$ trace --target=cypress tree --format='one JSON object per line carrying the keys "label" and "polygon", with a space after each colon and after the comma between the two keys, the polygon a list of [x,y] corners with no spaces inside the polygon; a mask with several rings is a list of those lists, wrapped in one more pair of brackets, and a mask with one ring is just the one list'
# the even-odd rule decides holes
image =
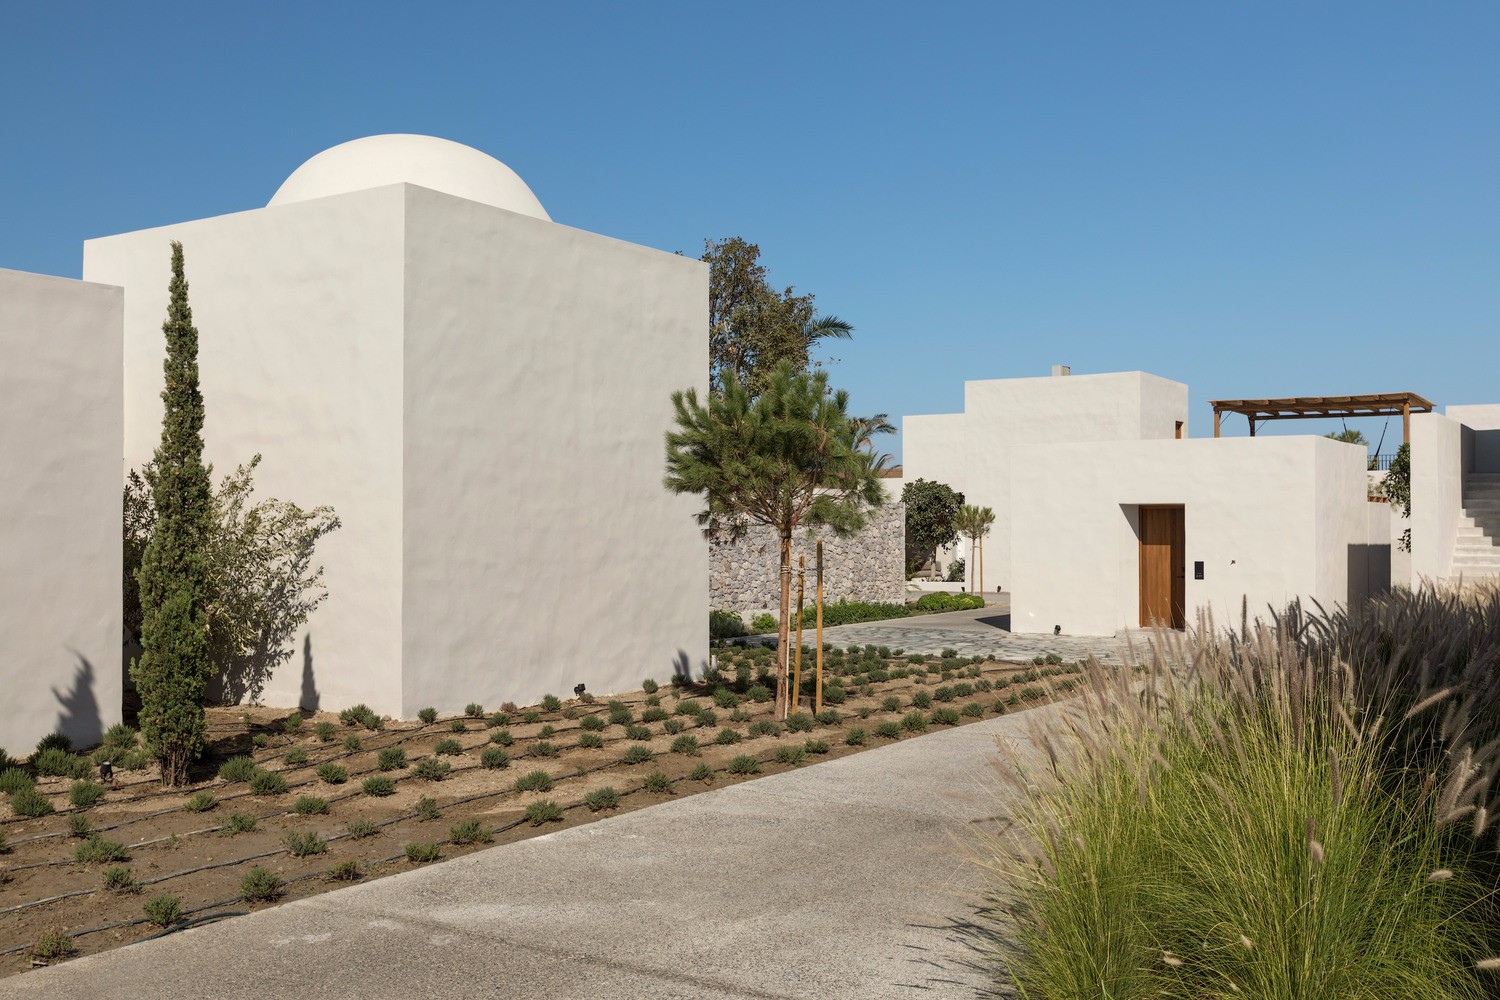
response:
{"label": "cypress tree", "polygon": [[211,673],[207,613],[210,585],[206,549],[212,526],[212,496],[209,472],[202,462],[204,406],[199,384],[197,353],[198,334],[192,322],[182,245],[172,242],[170,303],[163,329],[166,341],[164,411],[161,440],[155,454],[155,528],[137,574],[142,610],[141,655],[131,670],[141,698],[140,726],[147,745],[160,762],[162,783],[171,787],[187,782],[188,766],[203,750],[205,727],[203,700]]}

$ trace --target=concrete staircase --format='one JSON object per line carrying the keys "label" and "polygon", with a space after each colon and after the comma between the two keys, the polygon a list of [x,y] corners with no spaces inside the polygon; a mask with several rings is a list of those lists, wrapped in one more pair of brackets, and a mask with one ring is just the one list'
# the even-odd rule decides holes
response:
{"label": "concrete staircase", "polygon": [[1464,485],[1462,517],[1458,521],[1456,545],[1451,576],[1467,579],[1500,577],[1500,473],[1467,474]]}

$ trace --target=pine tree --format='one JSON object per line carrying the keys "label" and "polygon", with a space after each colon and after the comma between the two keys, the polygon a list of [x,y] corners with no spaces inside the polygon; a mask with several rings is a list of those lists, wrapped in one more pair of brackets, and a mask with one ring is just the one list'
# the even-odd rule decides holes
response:
{"label": "pine tree", "polygon": [[193,326],[181,243],[173,241],[169,312],[163,330],[166,340],[164,411],[161,441],[155,453],[155,528],[137,574],[142,613],[141,636],[142,654],[131,670],[141,698],[140,725],[148,746],[160,762],[162,783],[171,787],[187,782],[188,766],[203,750],[205,726],[203,700],[211,671],[207,614],[210,584],[205,548],[212,529],[212,496],[209,472],[202,462],[204,406],[199,385],[196,330]]}

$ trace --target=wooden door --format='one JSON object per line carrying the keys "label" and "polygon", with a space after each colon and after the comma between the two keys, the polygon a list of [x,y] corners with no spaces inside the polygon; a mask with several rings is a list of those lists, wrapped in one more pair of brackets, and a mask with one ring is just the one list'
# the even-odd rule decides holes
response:
{"label": "wooden door", "polygon": [[1184,508],[1180,506],[1140,506],[1139,511],[1140,566],[1140,623],[1143,628],[1159,624],[1176,629],[1185,628],[1185,525]]}

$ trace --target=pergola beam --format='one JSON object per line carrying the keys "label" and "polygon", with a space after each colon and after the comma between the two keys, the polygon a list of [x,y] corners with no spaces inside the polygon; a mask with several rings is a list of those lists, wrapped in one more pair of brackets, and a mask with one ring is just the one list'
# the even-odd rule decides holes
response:
{"label": "pergola beam", "polygon": [[1215,437],[1221,436],[1222,413],[1238,413],[1247,416],[1251,436],[1255,436],[1258,422],[1289,419],[1314,419],[1391,416],[1401,415],[1403,422],[1403,442],[1410,442],[1410,416],[1414,413],[1434,412],[1434,403],[1415,393],[1387,393],[1364,395],[1262,399],[1218,400],[1210,401],[1214,411]]}

